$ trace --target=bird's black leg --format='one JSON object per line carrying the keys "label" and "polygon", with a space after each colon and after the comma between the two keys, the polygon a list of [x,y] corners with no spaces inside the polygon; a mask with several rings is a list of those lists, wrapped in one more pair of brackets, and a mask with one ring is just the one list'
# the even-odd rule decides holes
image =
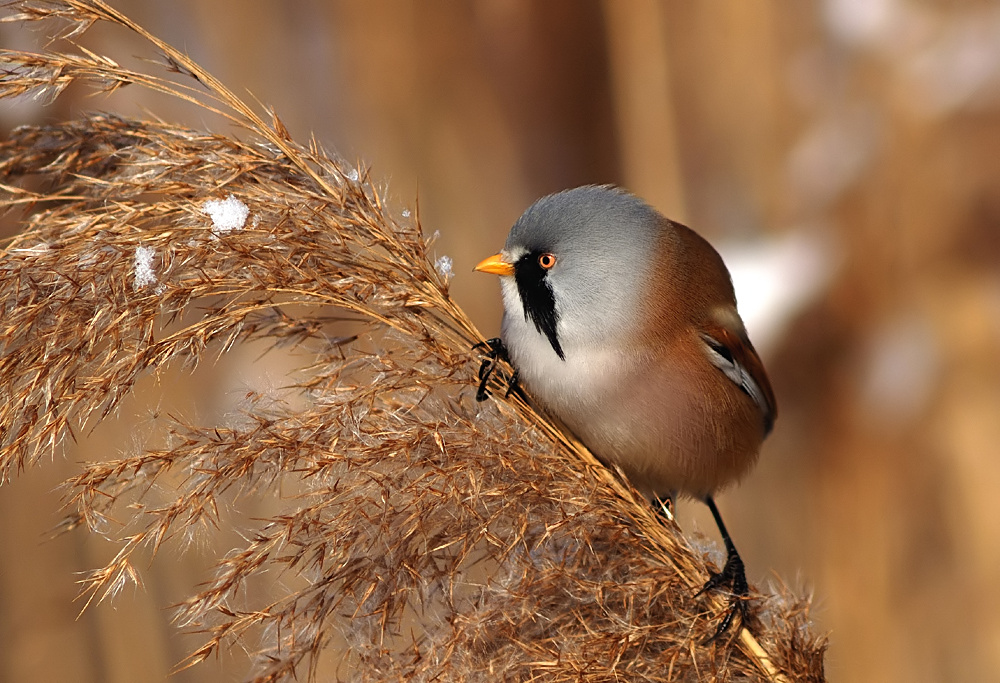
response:
{"label": "bird's black leg", "polygon": [[738,614],[742,624],[746,625],[748,618],[749,586],[746,578],[744,564],[728,532],[712,496],[706,496],[705,501],[713,516],[722,537],[727,555],[725,564],[721,572],[712,575],[697,595],[721,587],[728,587],[731,592],[729,608],[725,616],[713,635],[707,642],[713,642],[727,631]]}
{"label": "bird's black leg", "polygon": [[[487,385],[491,376],[496,369],[498,361],[510,362],[507,350],[501,338],[497,337],[473,345],[474,350],[484,349],[484,358],[478,371],[479,383],[476,395],[477,401],[482,402],[491,395]],[[508,383],[508,387],[504,398],[509,397],[511,393],[518,391],[518,372],[515,370]]]}

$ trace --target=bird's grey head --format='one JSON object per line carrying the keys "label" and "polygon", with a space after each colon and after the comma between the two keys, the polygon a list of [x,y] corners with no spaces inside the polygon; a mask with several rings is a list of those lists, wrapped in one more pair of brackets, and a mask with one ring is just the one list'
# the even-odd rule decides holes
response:
{"label": "bird's grey head", "polygon": [[[637,318],[636,308],[663,228],[662,217],[640,199],[622,190],[609,186],[585,186],[544,197],[527,209],[510,231],[503,252],[504,260],[515,265],[516,292],[526,320],[532,322],[539,333],[545,334],[557,355],[564,359],[573,346],[585,344],[592,348],[618,336],[623,327],[633,325]],[[505,301],[515,295],[509,284],[505,289]],[[555,258],[551,266],[545,259],[546,254]]]}

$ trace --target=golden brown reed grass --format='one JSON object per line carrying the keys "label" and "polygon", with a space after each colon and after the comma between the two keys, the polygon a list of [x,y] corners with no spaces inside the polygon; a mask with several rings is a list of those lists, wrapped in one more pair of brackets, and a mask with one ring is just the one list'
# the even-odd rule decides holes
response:
{"label": "golden brown reed grass", "polygon": [[[218,548],[215,572],[174,611],[177,625],[204,634],[204,645],[179,666],[194,666],[220,649],[245,648],[252,662],[251,681],[314,677],[322,660],[342,659],[336,674],[357,680],[822,680],[823,641],[809,632],[808,602],[783,591],[755,595],[758,622],[721,642],[707,643],[726,604],[722,596],[695,596],[711,567],[671,523],[664,522],[616,476],[519,400],[474,401],[478,359],[470,347],[482,337],[449,297],[447,278],[434,267],[418,222],[389,215],[375,186],[316,144],[296,144],[273,113],[266,120],[186,57],[99,1],[13,2],[4,21],[42,22],[64,42],[41,55],[3,49],[0,97],[53,96],[76,81],[110,92],[128,84],[149,87],[221,114],[242,128],[247,141],[151,121],[96,114],[52,126],[19,128],[0,147],[0,203],[19,230],[3,247],[0,280],[3,313],[0,370],[6,397],[0,408],[0,472],[5,482],[113,413],[141,377],[179,365],[191,367],[252,340],[295,345],[311,359],[292,382],[293,402],[248,394],[240,420],[199,425],[165,415],[155,418],[168,434],[162,444],[120,459],[87,463],[67,485],[67,529],[82,525],[118,546],[116,557],[81,580],[86,605],[112,597],[142,575],[139,562],[171,539],[217,541],[243,501],[280,488],[280,512],[266,519],[240,519],[249,532],[240,548]],[[134,71],[70,43],[98,21],[141,35],[162,60],[157,74]],[[204,202],[231,196],[250,210],[242,228],[215,231]]]}

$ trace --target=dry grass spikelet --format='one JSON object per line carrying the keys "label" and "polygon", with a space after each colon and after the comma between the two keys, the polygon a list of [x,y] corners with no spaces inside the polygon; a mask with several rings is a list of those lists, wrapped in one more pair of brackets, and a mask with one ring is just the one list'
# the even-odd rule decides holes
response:
{"label": "dry grass spikelet", "polygon": [[[176,364],[191,366],[248,340],[298,344],[312,359],[296,379],[297,402],[281,403],[250,394],[239,422],[201,425],[160,417],[170,435],[163,445],[118,460],[87,463],[67,485],[68,527],[82,525],[117,544],[118,554],[83,580],[87,602],[106,599],[140,576],[134,558],[195,531],[211,536],[242,499],[281,489],[280,511],[267,519],[241,521],[253,531],[242,546],[219,554],[214,574],[175,610],[179,626],[204,633],[204,643],[183,665],[196,664],[218,650],[239,644],[253,654],[252,681],[279,681],[315,673],[322,654],[343,657],[339,675],[357,680],[822,680],[823,641],[809,634],[806,606],[777,596],[757,596],[761,617],[755,636],[744,630],[727,643],[704,644],[724,603],[717,597],[694,597],[707,575],[706,561],[612,474],[520,401],[474,401],[477,330],[448,296],[448,283],[432,264],[418,223],[389,216],[375,187],[315,144],[296,144],[273,113],[266,120],[187,58],[100,1],[12,2],[4,21],[48,22],[65,37],[77,37],[97,21],[116,25],[141,35],[166,65],[160,74],[128,71],[108,57],[70,48],[38,54],[1,50],[0,96],[55,95],[78,80],[107,92],[129,84],[153,88],[221,113],[246,131],[249,142],[156,122],[96,114],[53,126],[19,128],[0,147],[0,204],[19,229],[2,249],[0,367],[6,393],[0,412],[0,475],[5,481],[113,412],[140,378]],[[283,578],[262,592],[253,583],[264,575]]]}

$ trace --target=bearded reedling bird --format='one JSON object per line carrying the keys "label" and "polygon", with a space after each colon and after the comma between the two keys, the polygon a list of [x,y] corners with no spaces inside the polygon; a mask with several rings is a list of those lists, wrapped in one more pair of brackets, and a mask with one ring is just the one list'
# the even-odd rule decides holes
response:
{"label": "bearded reedling bird", "polygon": [[[746,623],[748,587],[744,566],[712,497],[719,489],[743,476],[754,464],[776,417],[776,402],[767,375],[739,316],[729,272],[715,249],[691,229],[667,219],[634,195],[612,186],[585,186],[544,197],[530,207],[512,227],[503,250],[479,263],[474,270],[500,275],[504,308],[501,337],[488,343],[494,355],[508,358],[516,373],[516,378],[543,408],[577,436],[599,459],[620,466],[633,485],[656,505],[685,493],[708,504],[728,552],[723,571],[711,577],[700,592],[721,587],[731,589],[731,606],[712,639],[727,631],[737,613]],[[484,364],[479,400],[486,397],[485,387],[492,365]]]}

